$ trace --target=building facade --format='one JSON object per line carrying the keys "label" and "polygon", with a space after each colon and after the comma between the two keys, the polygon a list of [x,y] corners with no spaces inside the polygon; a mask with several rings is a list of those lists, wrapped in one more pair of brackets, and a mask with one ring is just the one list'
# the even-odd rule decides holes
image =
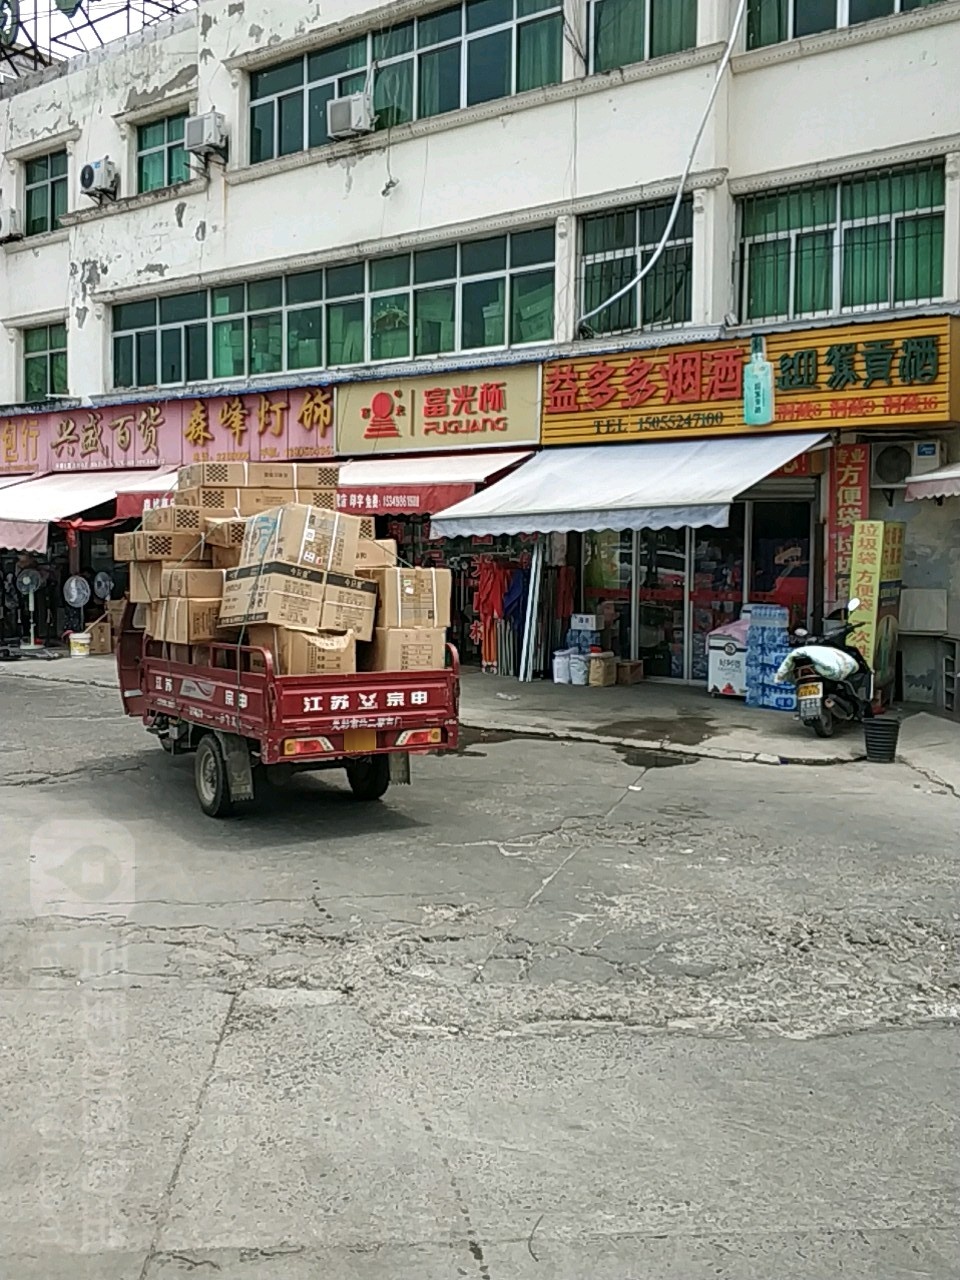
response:
{"label": "building facade", "polygon": [[[26,405],[93,407],[241,395],[522,364],[543,366],[741,343],[758,333],[795,360],[778,371],[785,414],[833,389],[855,404],[837,419],[827,395],[814,424],[867,467],[863,513],[907,519],[905,586],[918,592],[916,634],[905,637],[905,696],[930,702],[943,698],[943,668],[960,636],[960,499],[907,503],[902,485],[871,484],[870,450],[878,444],[935,440],[942,464],[960,460],[949,318],[960,313],[960,104],[953,85],[960,60],[960,0],[751,0],[663,253],[642,281],[631,285],[667,230],[675,187],[701,120],[737,9],[737,0],[394,0],[390,3],[203,0],[199,10],[0,88],[0,207],[7,211],[0,277],[0,399],[6,406],[5,468],[31,470],[17,413]],[[827,510],[841,487],[837,474],[808,500],[827,541],[822,604],[835,605],[840,593]],[[208,112],[223,116],[224,151],[202,158],[184,149],[184,120]],[[731,390],[704,384],[685,431],[710,435],[712,401]],[[327,103],[355,100],[357,133],[332,140]],[[82,170],[100,160],[116,166],[115,190],[83,194]],[[905,340],[942,334],[934,375]],[[199,438],[217,455],[230,452],[230,421]],[[636,531],[625,590],[639,592],[640,531]],[[947,379],[947,398],[933,410],[929,388]],[[670,547],[695,575],[696,549]],[[819,383],[811,383],[810,351],[820,351]]]}

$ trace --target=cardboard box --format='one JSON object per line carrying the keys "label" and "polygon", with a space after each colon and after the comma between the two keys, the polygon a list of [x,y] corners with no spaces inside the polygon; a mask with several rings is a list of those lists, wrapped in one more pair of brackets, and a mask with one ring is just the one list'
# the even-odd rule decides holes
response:
{"label": "cardboard box", "polygon": [[218,620],[221,602],[219,598],[205,599],[166,598],[161,603],[161,638],[171,644],[191,645],[200,642],[214,640],[219,636]]}
{"label": "cardboard box", "polygon": [[227,548],[216,545],[210,548],[212,568],[225,570],[239,566],[241,549],[238,545]]}
{"label": "cardboard box", "polygon": [[358,640],[368,640],[372,636],[376,603],[376,587],[370,581],[339,574],[328,574],[278,562],[270,562],[262,566],[243,566],[226,572],[220,625],[227,627],[249,626],[260,623],[311,631],[354,631]]}
{"label": "cardboard box", "polygon": [[335,487],[310,487],[300,484],[295,491],[295,496],[292,500],[305,505],[311,505],[324,510],[335,511],[337,507],[337,491]]}
{"label": "cardboard box", "polygon": [[597,623],[597,618],[595,614],[572,614],[570,618],[569,629],[576,631],[595,631],[599,629]]}
{"label": "cardboard box", "polygon": [[361,668],[368,671],[394,671],[439,670],[444,668],[446,653],[446,630],[439,628],[377,628],[374,633],[373,642],[361,651]]}
{"label": "cardboard box", "polygon": [[116,533],[113,539],[113,551],[114,559],[119,562],[136,560],[136,533]]}
{"label": "cardboard box", "polygon": [[396,541],[392,539],[374,540],[361,537],[359,542],[356,562],[358,570],[385,567],[394,567],[397,563],[398,553]]}
{"label": "cardboard box", "polygon": [[155,532],[143,531],[135,534],[135,554],[132,558],[138,561],[160,560],[177,562],[186,561],[207,561],[209,557],[203,536],[192,532]]}
{"label": "cardboard box", "polygon": [[311,462],[296,462],[295,467],[294,487],[308,489],[331,489],[336,490],[339,480],[339,464],[332,462],[319,463]]}
{"label": "cardboard box", "polygon": [[632,685],[644,680],[643,661],[617,661],[617,675],[616,684],[621,685]]}
{"label": "cardboard box", "polygon": [[360,537],[371,540],[375,539],[376,535],[375,528],[375,520],[371,517],[360,517]]}
{"label": "cardboard box", "polygon": [[296,464],[292,462],[278,461],[267,461],[250,463],[248,484],[253,487],[264,489],[283,490],[292,490],[296,488]]}
{"label": "cardboard box", "polygon": [[161,576],[161,593],[163,597],[209,599],[221,600],[224,580],[224,571],[212,568],[182,568],[175,567],[164,569]]}
{"label": "cardboard box", "polygon": [[259,565],[267,561],[281,561],[289,564],[350,574],[355,568],[360,534],[359,519],[340,513],[323,511],[310,506],[292,504],[266,510],[247,521],[240,565]]}
{"label": "cardboard box", "polygon": [[178,474],[178,489],[187,490],[205,486],[225,486],[229,488],[241,488],[255,483],[251,478],[251,469],[255,464],[243,462],[207,462],[186,465],[180,468]]}
{"label": "cardboard box", "polygon": [[[243,643],[268,649],[273,654],[276,672],[282,675],[350,674],[356,672],[356,640],[353,632],[318,634],[276,627],[256,625],[248,628]],[[251,671],[261,671],[265,668],[260,655],[251,655],[250,666]]]}
{"label": "cardboard box", "polygon": [[139,562],[134,560],[130,565],[129,574],[129,597],[132,603],[152,604],[162,596],[161,583],[163,570],[166,566],[160,561]]}
{"label": "cardboard box", "polygon": [[204,520],[206,541],[210,547],[218,546],[224,548],[242,546],[246,527],[246,519],[231,515],[227,517],[212,517],[206,516]]}
{"label": "cardboard box", "polygon": [[444,628],[450,625],[452,575],[449,569],[436,569],[393,567],[364,570],[364,575],[377,583],[379,598],[377,624],[378,628]]}
{"label": "cardboard box", "polygon": [[144,531],[191,531],[199,534],[204,532],[203,514],[199,508],[167,505],[143,510],[142,527]]}
{"label": "cardboard box", "polygon": [[90,656],[96,656],[108,655],[113,652],[112,631],[109,616],[105,615],[85,628],[90,637]]}
{"label": "cardboard box", "polygon": [[326,575],[320,624],[321,630],[338,631],[353,630],[358,641],[369,641],[373,635],[376,612],[376,593],[374,585],[365,579],[331,573]]}
{"label": "cardboard box", "polygon": [[177,491],[176,496],[176,507],[197,509],[202,513],[209,513],[212,518],[228,518],[238,515],[244,514],[243,507],[252,501],[251,495],[262,491],[223,486],[201,486]]}

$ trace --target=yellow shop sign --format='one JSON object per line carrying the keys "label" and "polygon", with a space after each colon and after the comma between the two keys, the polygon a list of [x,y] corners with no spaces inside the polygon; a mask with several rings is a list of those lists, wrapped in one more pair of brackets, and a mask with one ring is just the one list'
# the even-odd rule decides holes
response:
{"label": "yellow shop sign", "polygon": [[657,348],[629,353],[555,361],[545,365],[542,406],[542,442],[546,445],[615,442],[653,436],[661,438],[846,427],[889,429],[916,424],[940,424],[960,418],[960,396],[953,380],[952,342],[960,336],[960,320],[942,316],[872,324],[868,323],[767,335],[765,354],[774,367],[775,419],[768,427],[747,427],[743,411],[743,372],[750,355],[749,339]]}

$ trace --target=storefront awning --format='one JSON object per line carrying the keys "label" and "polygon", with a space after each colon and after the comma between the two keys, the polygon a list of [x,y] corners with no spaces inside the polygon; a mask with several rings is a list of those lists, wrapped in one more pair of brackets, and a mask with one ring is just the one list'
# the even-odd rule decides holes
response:
{"label": "storefront awning", "polygon": [[471,497],[479,486],[531,457],[531,452],[454,452],[446,455],[367,459],[343,463],[339,472],[338,499],[340,509],[373,512],[384,515],[413,514],[433,514]]}
{"label": "storefront awning", "polygon": [[920,476],[908,477],[905,496],[908,501],[931,498],[936,499],[960,496],[960,463],[955,463]]}
{"label": "storefront awning", "polygon": [[47,548],[49,524],[72,516],[115,499],[119,492],[151,482],[169,470],[143,471],[136,473],[124,470],[50,473],[9,486],[0,491],[0,548],[44,553]]}
{"label": "storefront awning", "polygon": [[141,473],[128,477],[127,481],[117,487],[116,514],[118,518],[139,518],[146,507],[161,505],[171,500],[177,485],[177,469],[172,467],[162,469],[155,473]]}
{"label": "storefront awning", "polygon": [[463,501],[432,522],[433,537],[672,528],[728,525],[730,504],[740,494],[825,439],[825,434],[800,433],[547,449],[519,470],[485,491]]}

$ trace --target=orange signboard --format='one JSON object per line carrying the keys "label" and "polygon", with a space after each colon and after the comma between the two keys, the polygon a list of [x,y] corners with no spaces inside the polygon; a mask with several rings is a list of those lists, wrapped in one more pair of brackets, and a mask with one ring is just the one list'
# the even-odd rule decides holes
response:
{"label": "orange signboard", "polygon": [[749,339],[666,347],[556,361],[545,365],[542,407],[542,444],[617,443],[636,439],[858,427],[895,428],[905,425],[945,423],[960,415],[960,406],[951,381],[951,339],[958,323],[945,316],[770,334],[766,338],[766,355],[775,369],[775,420],[767,427],[747,427],[743,415],[743,372],[750,355]]}

